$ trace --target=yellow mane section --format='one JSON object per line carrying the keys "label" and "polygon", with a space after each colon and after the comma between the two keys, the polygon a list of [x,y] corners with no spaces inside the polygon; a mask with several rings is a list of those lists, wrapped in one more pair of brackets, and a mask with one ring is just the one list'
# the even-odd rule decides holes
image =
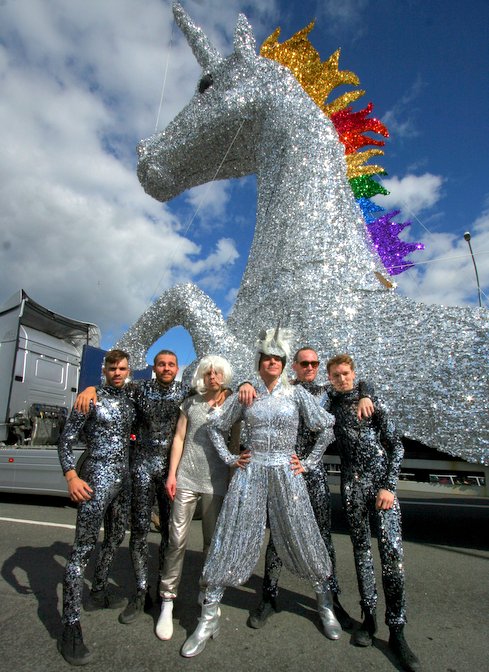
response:
{"label": "yellow mane section", "polygon": [[[334,100],[326,102],[332,92],[337,86],[349,84],[357,87],[360,82],[356,74],[349,71],[339,71],[339,65],[340,49],[334,52],[327,61],[321,62],[319,54],[307,37],[314,26],[314,21],[282,44],[278,43],[280,28],[276,29],[263,43],[260,49],[260,55],[275,61],[289,68],[306,92],[324,113],[329,117],[346,107],[364,95],[365,91],[360,89],[345,93],[339,96]],[[370,175],[384,171],[380,165],[363,165],[371,156],[384,154],[382,150],[371,150],[364,152],[346,155],[348,176],[350,179],[361,175]]]}

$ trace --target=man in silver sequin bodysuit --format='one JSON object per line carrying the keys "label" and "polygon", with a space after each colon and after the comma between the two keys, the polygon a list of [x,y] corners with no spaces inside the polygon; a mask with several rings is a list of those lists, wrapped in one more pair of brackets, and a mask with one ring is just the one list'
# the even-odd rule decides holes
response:
{"label": "man in silver sequin bodysuit", "polygon": [[152,509],[155,497],[158,505],[161,538],[159,552],[159,575],[163,570],[165,550],[167,546],[170,509],[170,503],[164,486],[168,475],[169,455],[179,415],[181,402],[189,396],[189,387],[175,380],[178,370],[178,362],[175,353],[164,349],[155,356],[153,369],[156,376],[154,380],[137,382],[131,386],[131,392],[136,408],[136,443],[131,461],[131,474],[132,490],[130,552],[136,580],[136,593],[119,616],[120,623],[129,624],[136,620],[150,603],[148,591],[148,535],[150,531]]}
{"label": "man in silver sequin bodysuit", "polygon": [[[335,614],[343,629],[352,627],[351,619],[341,605],[338,597],[340,590],[336,572],[336,556],[331,534],[331,495],[329,490],[327,470],[322,459],[316,466],[308,471],[304,476],[312,507],[324,542],[332,562],[333,570],[330,580],[330,587],[333,594]],[[271,534],[265,557],[265,570],[262,588],[262,598],[258,606],[250,614],[249,625],[254,628],[260,628],[264,626],[271,615],[277,611],[278,584],[281,572],[282,564],[274,545]],[[318,398],[332,389],[330,385],[321,385],[314,382],[319,368],[319,360],[317,352],[309,346],[301,347],[295,354],[292,365],[296,378],[292,383],[302,385],[309,393]],[[316,438],[315,433],[308,429],[301,417],[299,424],[296,447],[296,453],[300,460],[307,458],[313,448]],[[370,386],[361,381],[361,396],[358,406],[359,417],[369,417],[374,411],[370,397],[373,391]]]}
{"label": "man in silver sequin bodysuit", "polygon": [[325,406],[336,418],[334,430],[341,461],[341,488],[343,503],[350,529],[364,621],[352,638],[357,646],[368,646],[372,644],[377,625],[376,620],[377,593],[371,546],[370,519],[376,525],[386,607],[385,621],[390,631],[389,646],[397,656],[403,668],[412,671],[419,670],[419,661],[405,641],[403,632],[406,621],[404,572],[400,506],[395,492],[404,451],[400,440],[382,402],[374,396],[375,411],[371,418],[359,421],[355,411],[359,396],[358,387],[355,383],[354,361],[347,355],[338,355],[328,361],[327,368],[329,378],[335,391]]}
{"label": "man in silver sequin bodysuit", "polygon": [[[65,570],[63,589],[63,633],[57,645],[61,653],[70,664],[81,665],[89,662],[91,654],[84,644],[80,624],[80,617],[84,571],[89,558],[95,547],[100,529],[103,522],[105,532],[101,550],[96,564],[88,610],[107,607],[114,608],[121,607],[124,601],[108,591],[108,575],[115,552],[122,542],[127,528],[130,506],[129,449],[131,427],[135,417],[134,407],[123,391],[125,380],[129,374],[128,355],[119,349],[107,353],[104,363],[105,386],[97,389],[98,403],[85,414],[73,409],[67,421],[59,441],[58,453],[71,500],[78,503],[75,542]],[[87,443],[86,456],[80,474],[76,472],[73,445],[78,442],[82,429],[85,434]]]}
{"label": "man in silver sequin bodysuit", "polygon": [[[163,568],[165,550],[168,543],[168,532],[170,505],[165,489],[165,484],[168,473],[169,455],[179,415],[181,403],[189,396],[190,388],[175,379],[178,372],[178,362],[176,354],[168,349],[156,353],[153,366],[155,379],[132,382],[126,385],[125,392],[134,402],[136,410],[136,443],[131,455],[131,483],[132,487],[130,553],[136,581],[136,592],[119,616],[119,622],[126,624],[134,622],[150,604],[148,576],[148,535],[150,531],[152,509],[155,497],[158,505],[161,540],[159,551],[159,570],[160,576]],[[76,407],[83,411],[87,410],[88,403],[96,400],[94,388],[87,388],[78,397]]]}
{"label": "man in silver sequin bodysuit", "polygon": [[[226,464],[239,467],[232,478],[217,524],[203,572],[203,580],[207,585],[202,612],[197,628],[184,644],[181,652],[184,657],[194,657],[203,651],[209,638],[217,636],[219,630],[220,602],[226,586],[238,586],[249,578],[258,560],[265,533],[267,514],[278,553],[288,569],[310,581],[317,595],[319,611],[325,634],[331,639],[339,639],[341,627],[334,615],[329,579],[331,572],[331,561],[316,522],[302,474],[316,465],[332,438],[332,418],[320,408],[313,397],[300,386],[290,386],[283,371],[289,351],[288,343],[281,329],[261,333],[257,346],[256,367],[262,380],[257,386],[257,398],[250,407],[242,407],[236,394],[231,396],[209,422],[209,433],[220,456]],[[307,458],[301,462],[295,453],[298,423],[301,415],[309,428],[316,432],[316,444]],[[227,450],[222,433],[239,420],[243,420],[242,438],[246,449],[238,459]]]}

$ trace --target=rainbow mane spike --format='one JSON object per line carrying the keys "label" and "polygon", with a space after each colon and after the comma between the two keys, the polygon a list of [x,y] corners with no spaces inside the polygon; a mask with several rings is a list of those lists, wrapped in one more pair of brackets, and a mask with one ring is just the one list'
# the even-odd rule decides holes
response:
{"label": "rainbow mane spike", "polygon": [[[331,120],[337,131],[340,142],[344,145],[349,183],[363,214],[367,231],[389,275],[396,275],[413,266],[414,262],[404,259],[411,251],[424,249],[423,243],[409,243],[399,239],[398,234],[412,223],[398,223],[391,220],[400,212],[396,210],[376,218],[372,218],[372,213],[384,212],[384,208],[373,203],[370,198],[378,194],[386,195],[390,193],[372,176],[386,174],[381,165],[367,163],[372,157],[383,155],[384,140],[371,137],[368,133],[389,137],[388,129],[381,121],[371,116],[374,104],[370,103],[363,109],[354,113],[350,104],[365,94],[364,90],[357,89],[343,94],[333,100],[329,100],[332,92],[340,85],[359,86],[360,80],[354,72],[339,70],[340,49],[334,52],[327,61],[322,62],[318,53],[309,40],[309,34],[314,26],[313,21],[282,44],[278,42],[280,27],[263,42],[259,54],[289,68],[309,96]],[[358,150],[369,146],[374,148],[363,151]]]}

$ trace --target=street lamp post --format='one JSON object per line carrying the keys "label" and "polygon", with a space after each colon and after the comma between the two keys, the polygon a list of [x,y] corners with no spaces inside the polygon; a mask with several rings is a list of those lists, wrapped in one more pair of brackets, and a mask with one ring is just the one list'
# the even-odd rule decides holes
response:
{"label": "street lamp post", "polygon": [[479,307],[482,307],[481,296],[481,292],[478,273],[477,267],[471,244],[471,235],[468,231],[464,233],[464,239],[467,241],[472,259],[473,262],[476,279],[478,294]]}

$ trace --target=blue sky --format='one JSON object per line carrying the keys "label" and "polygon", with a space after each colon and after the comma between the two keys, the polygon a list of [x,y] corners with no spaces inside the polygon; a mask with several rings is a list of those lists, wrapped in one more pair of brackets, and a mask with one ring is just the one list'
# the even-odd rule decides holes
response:
{"label": "blue sky", "polygon": [[[192,96],[200,71],[185,40],[174,25],[169,2],[129,0],[7,0],[0,5],[0,75],[2,83],[0,181],[0,261],[2,272],[1,302],[22,287],[35,300],[60,313],[100,325],[103,345],[108,348],[160,293],[177,282],[191,280],[203,288],[227,315],[237,290],[253,234],[255,207],[254,177],[197,188],[164,205],[146,195],[136,179],[136,142],[165,127]],[[481,282],[483,306],[489,307],[489,5],[483,1],[356,0],[304,2],[213,0],[184,0],[183,5],[224,54],[230,54],[236,14],[244,10],[253,26],[259,44],[279,25],[283,41],[316,18],[311,40],[324,59],[341,46],[340,68],[356,72],[367,94],[353,106],[357,111],[372,101],[375,114],[391,131],[381,162],[388,174],[382,182],[392,195],[378,200],[386,210],[402,209],[398,221],[412,221],[407,239],[425,242],[426,250],[410,257],[420,262],[415,269],[395,277],[399,292],[426,303],[476,306],[478,300],[473,266],[463,234],[470,230]],[[190,339],[180,330],[169,334],[158,344],[175,348],[184,364],[193,358]]]}

